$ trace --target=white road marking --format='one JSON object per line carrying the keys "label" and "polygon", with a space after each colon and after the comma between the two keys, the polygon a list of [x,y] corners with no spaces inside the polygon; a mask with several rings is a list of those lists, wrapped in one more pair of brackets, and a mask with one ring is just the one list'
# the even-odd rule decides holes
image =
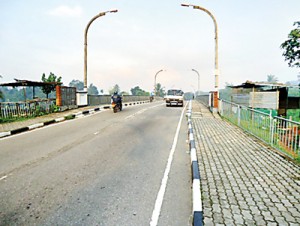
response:
{"label": "white road marking", "polygon": [[161,104],[153,106],[146,108],[142,109],[138,111],[133,114],[126,117],[125,116],[125,120],[135,117],[137,115],[141,114],[146,111],[153,108],[163,105],[164,104]]}
{"label": "white road marking", "polygon": [[0,181],[8,177],[6,176],[8,175],[2,177],[1,176]]}
{"label": "white road marking", "polygon": [[107,111],[107,109],[103,109],[103,110],[96,112],[92,114],[89,114],[83,117],[77,117],[73,119],[69,120],[65,120],[58,123],[54,123],[46,126],[35,128],[37,129],[33,129],[20,133],[16,134],[12,136],[9,136],[1,138],[0,140],[2,140],[14,138],[19,136],[23,136],[24,134],[31,133],[41,130],[49,128],[55,126],[62,125],[64,123],[73,123],[77,120],[81,120],[85,118],[90,117],[94,115],[102,113],[106,111]]}
{"label": "white road marking", "polygon": [[187,105],[187,103],[182,111],[180,119],[178,123],[177,129],[175,135],[172,146],[169,156],[166,168],[164,174],[161,184],[161,186],[157,196],[154,209],[152,215],[150,226],[156,226],[158,222],[159,217],[161,210],[162,203],[163,201],[166,188],[168,180],[168,176],[171,168],[171,166],[173,159],[174,154],[178,140],[179,133],[182,122],[183,116]]}

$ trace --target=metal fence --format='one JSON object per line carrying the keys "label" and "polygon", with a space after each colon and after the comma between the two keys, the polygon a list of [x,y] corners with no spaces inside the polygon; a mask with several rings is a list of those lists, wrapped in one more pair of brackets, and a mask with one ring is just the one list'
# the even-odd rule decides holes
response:
{"label": "metal fence", "polygon": [[0,117],[3,118],[13,118],[22,117],[37,116],[43,114],[54,112],[55,100],[46,99],[46,100],[33,101],[21,102],[0,102]]}
{"label": "metal fence", "polygon": [[300,123],[298,122],[279,117],[273,117],[270,110],[270,115],[247,107],[223,100],[219,100],[219,111],[220,115],[253,135],[262,140],[286,155],[290,156],[294,159],[300,159]]}
{"label": "metal fence", "polygon": [[77,104],[76,101],[76,88],[74,87],[68,87],[63,86],[59,87],[61,88],[61,100],[62,106],[75,106]]}

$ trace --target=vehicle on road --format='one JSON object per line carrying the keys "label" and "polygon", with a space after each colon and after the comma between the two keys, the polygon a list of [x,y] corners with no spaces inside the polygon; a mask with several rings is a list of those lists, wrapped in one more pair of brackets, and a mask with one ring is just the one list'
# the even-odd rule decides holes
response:
{"label": "vehicle on road", "polygon": [[112,101],[112,108],[114,113],[118,112],[116,111],[121,111],[122,109],[122,107],[120,103],[115,103],[117,102]]}
{"label": "vehicle on road", "polygon": [[111,101],[113,112],[116,113],[118,111],[122,111],[122,97],[116,92],[115,91],[111,98],[112,101]]}
{"label": "vehicle on road", "polygon": [[166,96],[164,98],[166,102],[166,106],[168,107],[169,106],[183,106],[183,98],[184,92],[182,90],[178,89],[170,89],[169,91],[168,89]]}

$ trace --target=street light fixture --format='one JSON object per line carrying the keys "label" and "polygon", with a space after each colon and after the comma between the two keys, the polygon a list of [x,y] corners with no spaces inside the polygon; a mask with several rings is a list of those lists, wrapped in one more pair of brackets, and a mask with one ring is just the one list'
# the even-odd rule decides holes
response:
{"label": "street light fixture", "polygon": [[154,80],[154,95],[156,95],[156,79],[158,74],[163,71],[167,71],[163,69],[159,70],[155,75]]}
{"label": "street light fixture", "polygon": [[198,71],[194,69],[191,70],[195,72],[196,72],[198,76],[198,94],[200,90],[200,75]]}
{"label": "street light fixture", "polygon": [[115,13],[119,11],[117,9],[113,9],[105,12],[101,12],[92,18],[87,25],[85,29],[84,36],[84,91],[87,91],[87,36],[88,30],[92,22],[98,18],[107,14],[105,13]]}
{"label": "street light fixture", "polygon": [[216,20],[212,13],[206,9],[202,7],[190,4],[182,3],[181,6],[186,7],[193,7],[193,9],[198,9],[203,11],[207,13],[212,19],[214,23],[215,29],[215,89],[218,90],[219,84],[219,73],[218,56],[218,28]]}

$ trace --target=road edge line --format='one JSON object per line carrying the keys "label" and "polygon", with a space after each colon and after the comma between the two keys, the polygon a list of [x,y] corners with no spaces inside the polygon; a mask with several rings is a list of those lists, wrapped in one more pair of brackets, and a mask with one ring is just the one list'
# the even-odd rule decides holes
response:
{"label": "road edge line", "polygon": [[166,188],[168,182],[169,172],[170,172],[173,159],[177,144],[180,130],[186,106],[185,106],[181,113],[181,116],[177,126],[176,131],[173,142],[172,147],[170,151],[168,159],[166,169],[165,167],[164,175],[162,179],[160,188],[158,193],[157,196],[152,214],[150,224],[150,226],[157,226],[160,214],[164,196]]}

